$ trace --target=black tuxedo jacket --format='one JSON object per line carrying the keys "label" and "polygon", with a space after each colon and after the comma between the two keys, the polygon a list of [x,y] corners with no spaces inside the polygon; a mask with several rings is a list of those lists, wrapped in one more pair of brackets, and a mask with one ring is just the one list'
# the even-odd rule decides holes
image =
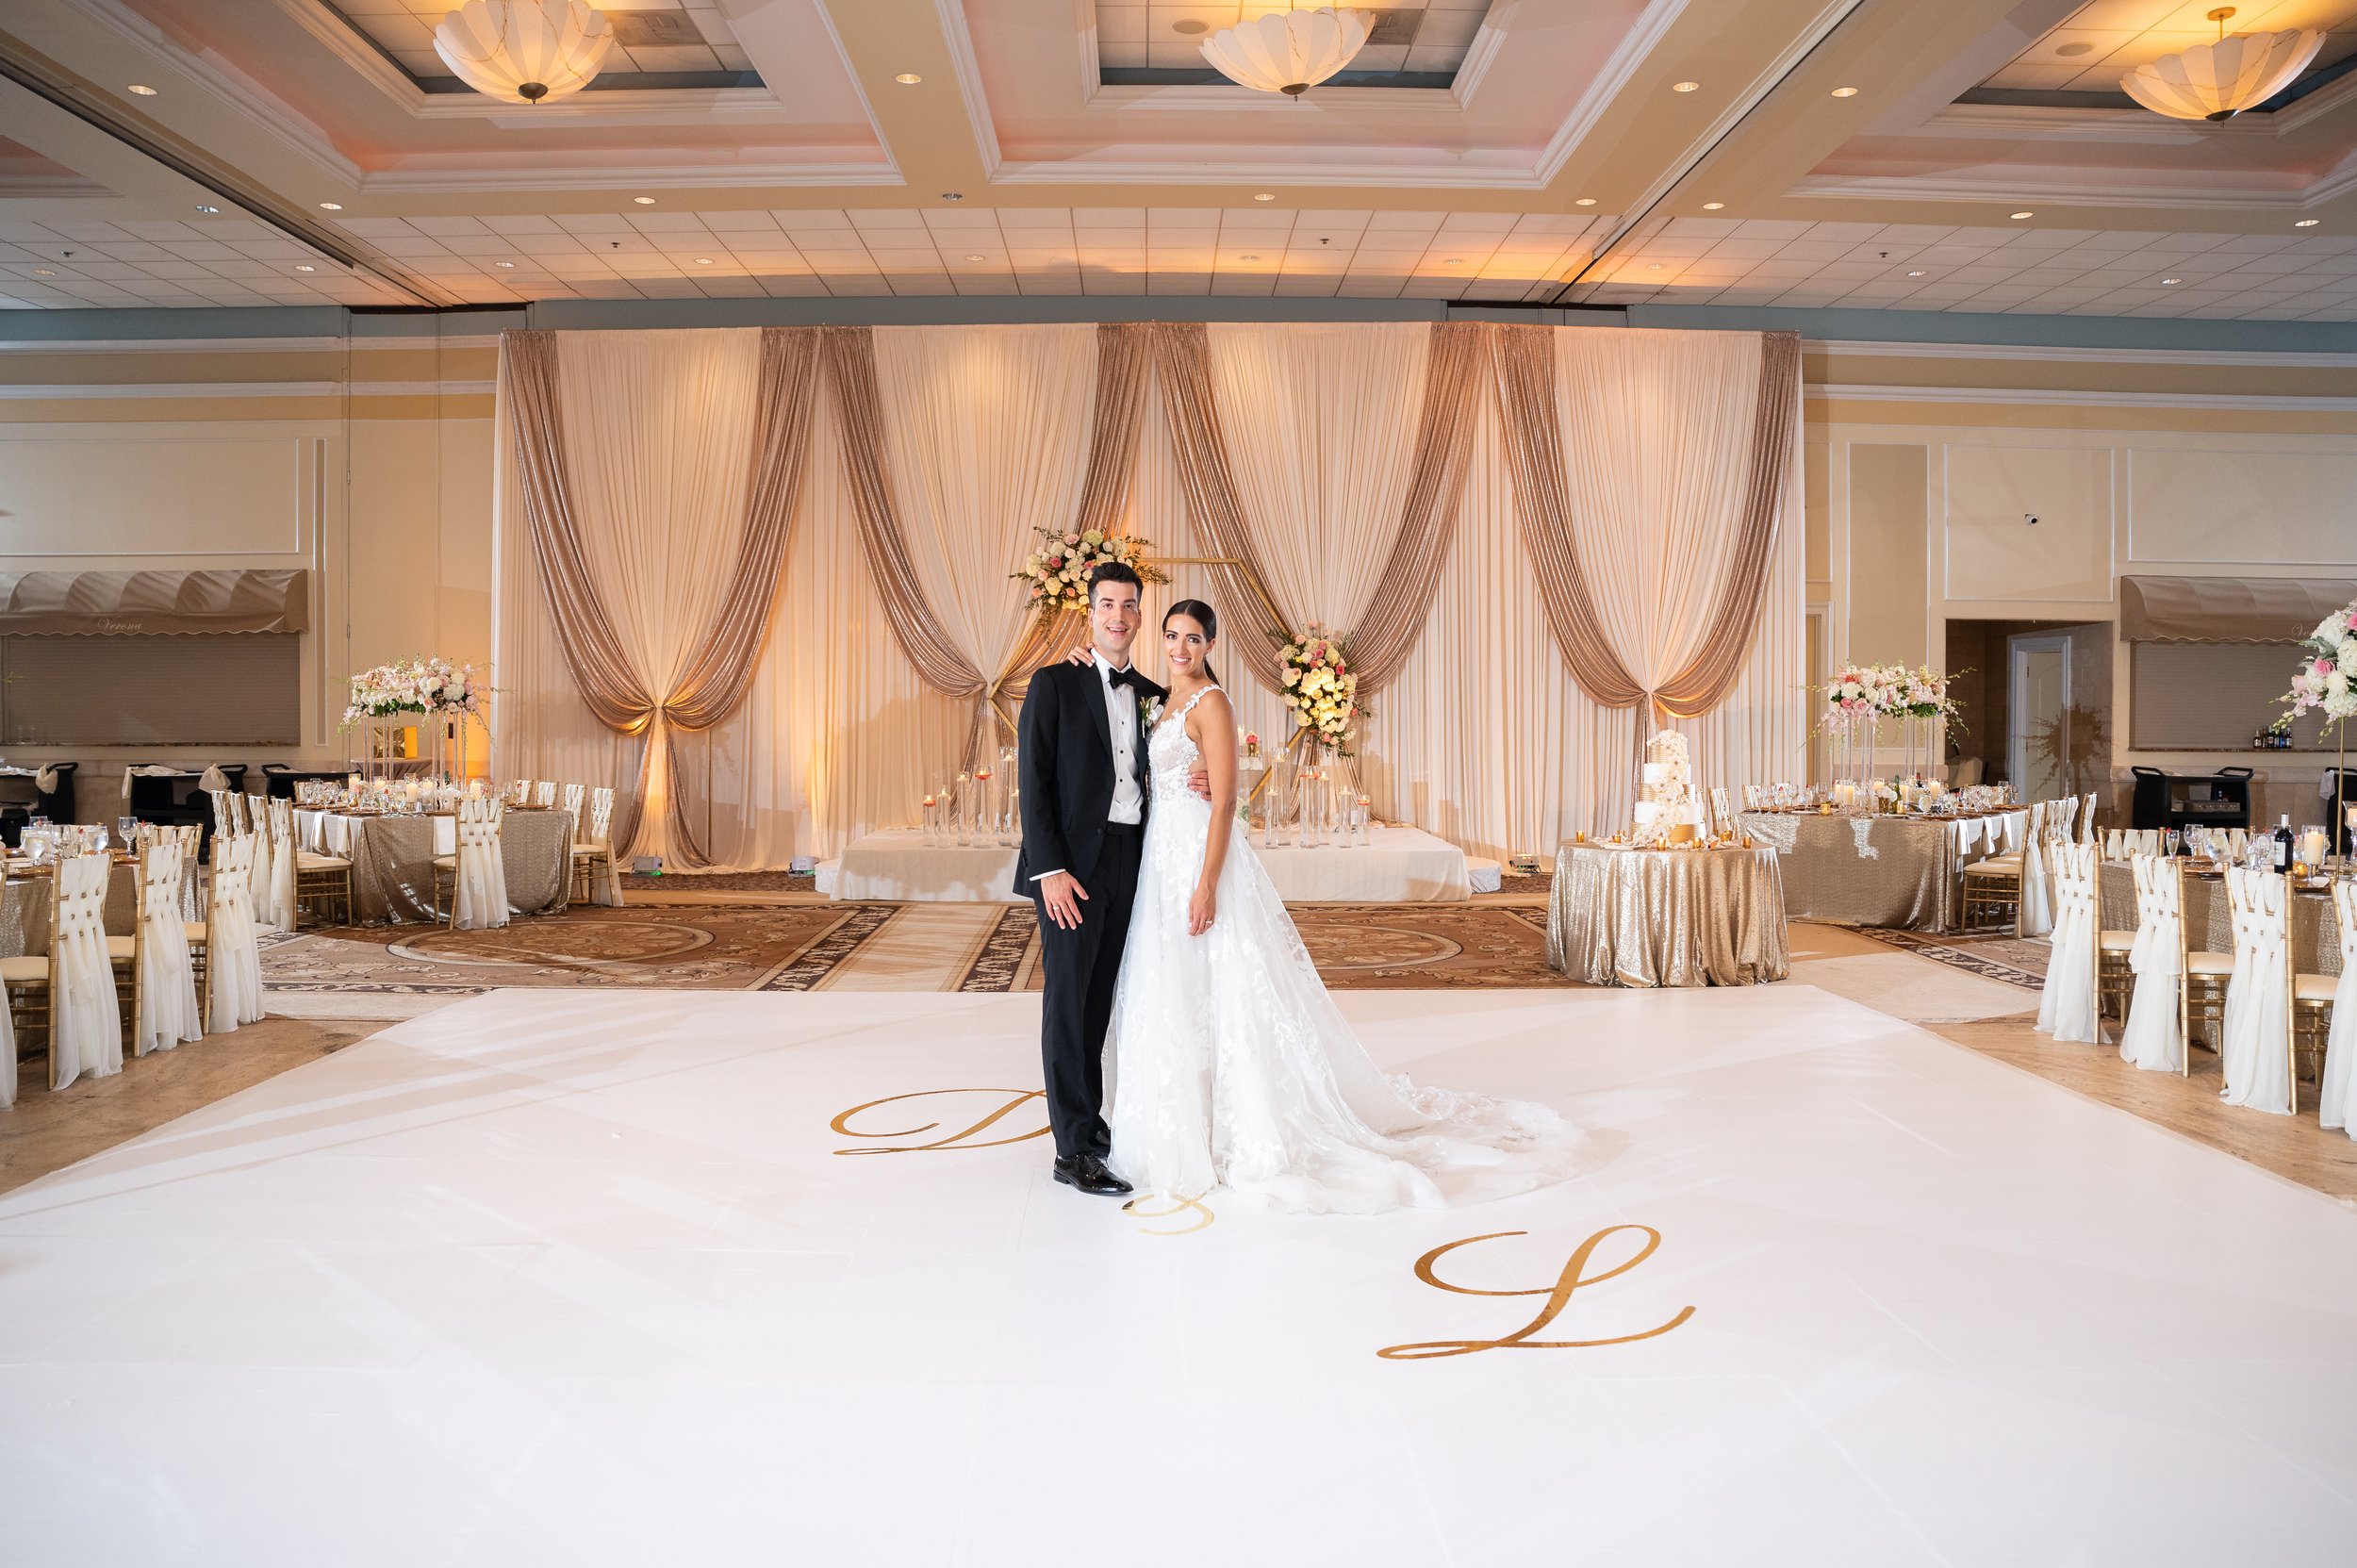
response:
{"label": "black tuxedo jacket", "polygon": [[[1031,677],[1018,725],[1022,842],[1013,891],[1027,897],[1034,893],[1032,876],[1062,868],[1086,886],[1100,853],[1115,783],[1111,722],[1103,694],[1103,679],[1096,666],[1059,664],[1042,668]],[[1147,727],[1142,715],[1137,724],[1133,759],[1144,807],[1147,801]],[[1124,688],[1124,697],[1167,698],[1166,689],[1140,678],[1145,689]]]}

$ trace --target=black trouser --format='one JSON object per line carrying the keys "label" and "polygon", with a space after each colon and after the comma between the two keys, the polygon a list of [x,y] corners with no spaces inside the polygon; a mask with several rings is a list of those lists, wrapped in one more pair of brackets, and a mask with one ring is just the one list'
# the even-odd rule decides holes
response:
{"label": "black trouser", "polygon": [[1083,887],[1088,897],[1079,902],[1080,924],[1068,930],[1057,924],[1034,892],[1042,947],[1044,976],[1042,1054],[1048,1112],[1058,1156],[1106,1155],[1111,1142],[1103,1113],[1103,1055],[1120,963],[1130,920],[1142,845],[1141,828],[1109,823],[1098,859]]}

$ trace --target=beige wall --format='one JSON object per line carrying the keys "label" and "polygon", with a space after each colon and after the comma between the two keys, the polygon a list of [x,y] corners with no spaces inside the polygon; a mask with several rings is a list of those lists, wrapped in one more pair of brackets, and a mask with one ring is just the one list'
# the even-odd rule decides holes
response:
{"label": "beige wall", "polygon": [[8,761],[80,760],[77,802],[86,819],[110,817],[122,765],[140,760],[340,766],[349,751],[338,723],[348,674],[396,656],[436,654],[487,665],[491,641],[491,390],[497,351],[489,336],[441,339],[428,335],[404,339],[307,338],[0,350],[0,570],[299,566],[313,573],[312,629],[304,636],[304,745],[292,751],[214,755],[201,748],[17,748]]}

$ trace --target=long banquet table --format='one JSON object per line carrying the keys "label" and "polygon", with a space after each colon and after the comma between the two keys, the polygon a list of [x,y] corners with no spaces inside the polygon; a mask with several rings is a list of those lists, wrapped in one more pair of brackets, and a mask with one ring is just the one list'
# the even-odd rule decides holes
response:
{"label": "long banquet table", "polygon": [[[51,925],[52,879],[47,869],[33,871],[25,862],[9,860],[5,886],[0,886],[0,957],[42,956],[48,952]],[[104,929],[109,935],[132,935],[137,929],[139,875],[136,862],[118,858],[113,866],[103,913]],[[183,882],[183,916],[188,920],[203,919],[205,867],[190,867]]]}
{"label": "long banquet table", "polygon": [[[435,923],[433,859],[455,852],[456,817],[441,814],[373,815],[321,810],[297,810],[297,836],[304,850],[340,856],[352,861],[352,918],[354,924]],[[509,807],[502,820],[501,839],[510,908],[518,914],[550,913],[564,907],[569,887],[572,818],[560,809]]]}
{"label": "long banquet table", "polygon": [[1849,816],[1788,811],[1746,811],[1738,815],[1742,832],[1778,851],[1788,911],[1792,916],[1839,921],[1870,927],[1934,932],[1953,931],[1960,925],[1962,871],[1975,860],[2022,848],[2029,818],[2025,807],[1971,816]]}
{"label": "long banquet table", "polygon": [[1786,979],[1790,966],[1778,855],[1765,847],[1657,850],[1600,844],[1566,844],[1560,848],[1549,905],[1548,959],[1550,966],[1587,984],[1642,986],[1736,985]]}
{"label": "long banquet table", "polygon": [[[2301,973],[2337,975],[2342,971],[2337,916],[2328,891],[2300,889],[2294,894],[2292,946],[2296,968]],[[2233,951],[2230,904],[2222,878],[2188,873],[2184,880],[2184,917],[2189,946],[2225,954]],[[2102,927],[2117,931],[2134,931],[2139,926],[2132,865],[2107,861],[2102,867]]]}

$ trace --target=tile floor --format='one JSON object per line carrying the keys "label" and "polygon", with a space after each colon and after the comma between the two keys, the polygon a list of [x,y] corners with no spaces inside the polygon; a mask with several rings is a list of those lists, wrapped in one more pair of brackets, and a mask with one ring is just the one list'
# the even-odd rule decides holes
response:
{"label": "tile floor", "polygon": [[[1594,1133],[1580,1180],[1487,1208],[1358,1219],[1281,1218],[1211,1199],[1209,1214],[1129,1214],[1049,1183],[1031,1101],[1036,999],[1026,996],[500,992],[394,1027],[0,1197],[0,1556],[16,1564],[1030,1563],[1071,1558],[1135,1563],[2343,1563],[2357,1517],[2357,1215],[2320,1197],[1806,983],[1734,992],[1342,993],[1382,1062],[1432,1082],[1544,1098]],[[1580,1246],[1602,1233],[1559,1313],[1535,1327]],[[1498,1343],[1430,1359],[1383,1359],[1386,1347]]]}

